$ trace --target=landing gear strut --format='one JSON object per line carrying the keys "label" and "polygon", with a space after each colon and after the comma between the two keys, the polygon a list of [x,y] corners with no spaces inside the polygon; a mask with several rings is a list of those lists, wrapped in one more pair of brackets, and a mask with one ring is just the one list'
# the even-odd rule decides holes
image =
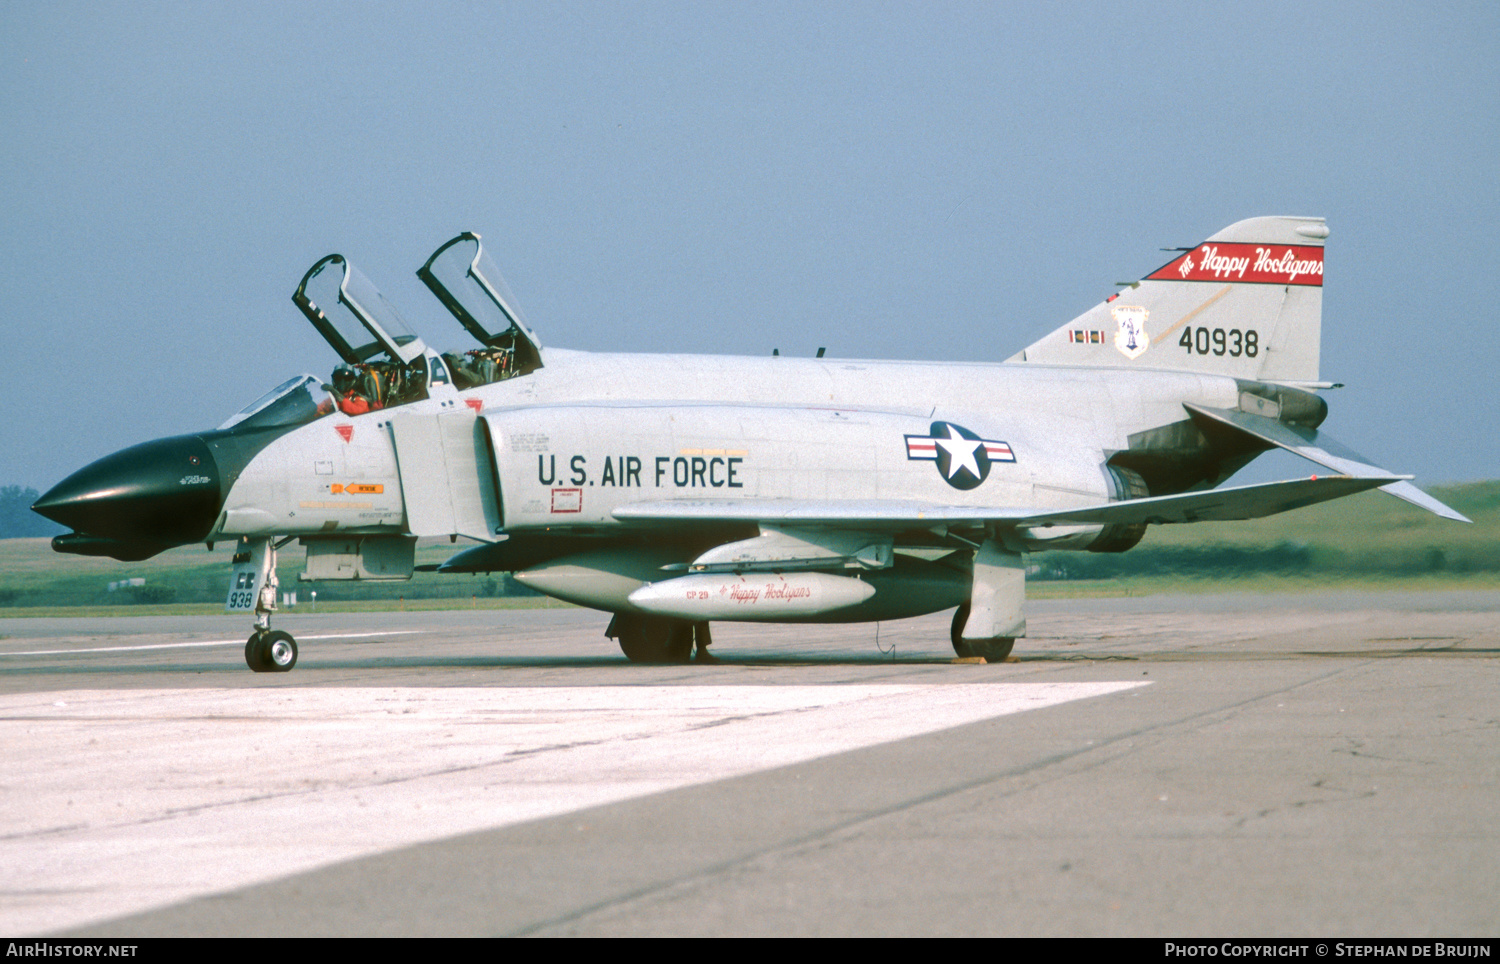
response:
{"label": "landing gear strut", "polygon": [[1002,661],[1010,655],[1017,637],[1025,636],[1026,624],[1024,615],[1025,579],[1024,561],[1020,552],[1007,549],[995,539],[986,539],[975,553],[970,601],[959,607],[955,613],[950,635],[955,652],[961,657],[981,657],[990,662]]}

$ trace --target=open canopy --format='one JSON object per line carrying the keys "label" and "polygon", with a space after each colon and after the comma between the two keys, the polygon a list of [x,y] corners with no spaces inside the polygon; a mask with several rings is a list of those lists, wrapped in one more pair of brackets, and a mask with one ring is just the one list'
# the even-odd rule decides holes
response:
{"label": "open canopy", "polygon": [[500,273],[484,252],[480,236],[472,232],[464,232],[438,248],[417,272],[418,276],[467,330],[486,347],[514,351],[516,373],[523,374],[541,366],[540,347],[534,333],[526,323]]}
{"label": "open canopy", "polygon": [[395,360],[407,365],[422,356],[426,346],[372,283],[340,254],[331,254],[315,264],[304,277],[293,296],[293,301],[348,365],[357,365],[383,352]]}

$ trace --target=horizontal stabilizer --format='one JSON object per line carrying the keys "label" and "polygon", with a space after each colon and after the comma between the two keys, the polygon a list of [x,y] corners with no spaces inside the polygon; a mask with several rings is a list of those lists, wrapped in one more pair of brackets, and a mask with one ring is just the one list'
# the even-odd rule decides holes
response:
{"label": "horizontal stabilizer", "polygon": [[[1271,418],[1241,411],[1212,408],[1185,403],[1184,407],[1194,416],[1207,419],[1235,429],[1246,435],[1286,450],[1345,475],[1363,478],[1389,475],[1388,471],[1370,463],[1368,459],[1312,428],[1287,424]],[[1464,522],[1472,521],[1406,481],[1398,481],[1380,486],[1381,490],[1444,518]]]}
{"label": "horizontal stabilizer", "polygon": [[1259,518],[1354,494],[1389,483],[1399,481],[1400,477],[1385,475],[1372,477],[1331,476],[1292,480],[1115,502],[1085,509],[1061,510],[1044,514],[1028,524],[1168,524],[1207,521],[1233,521]]}
{"label": "horizontal stabilizer", "polygon": [[1318,477],[1138,499],[1042,512],[1032,508],[942,505],[902,500],[823,501],[819,500],[709,500],[642,502],[616,508],[614,518],[629,522],[753,522],[768,525],[855,527],[868,531],[989,523],[1013,527],[1038,527],[1054,525],[1153,524],[1240,520],[1264,517],[1401,481],[1401,477],[1383,475],[1363,477],[1340,476]]}

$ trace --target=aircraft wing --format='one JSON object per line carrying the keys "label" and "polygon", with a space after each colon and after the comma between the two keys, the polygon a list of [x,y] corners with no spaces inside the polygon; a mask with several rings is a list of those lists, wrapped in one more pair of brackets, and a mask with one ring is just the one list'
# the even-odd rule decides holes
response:
{"label": "aircraft wing", "polygon": [[628,522],[752,522],[775,526],[856,527],[864,531],[924,528],[944,525],[994,523],[1016,527],[1105,524],[1161,524],[1252,519],[1262,517],[1396,483],[1407,477],[1386,475],[1309,477],[1308,478],[1106,503],[1098,505],[1056,510],[1014,507],[956,506],[907,500],[789,500],[779,499],[654,501],[634,503],[616,508],[614,518]]}
{"label": "aircraft wing", "polygon": [[[1268,417],[1240,411],[1211,408],[1184,402],[1184,408],[1195,417],[1209,420],[1234,429],[1241,433],[1286,450],[1343,474],[1360,478],[1389,475],[1387,471],[1372,464],[1364,457],[1312,428],[1291,425]],[[1471,520],[1404,480],[1378,486],[1383,491],[1449,520],[1467,522]]]}

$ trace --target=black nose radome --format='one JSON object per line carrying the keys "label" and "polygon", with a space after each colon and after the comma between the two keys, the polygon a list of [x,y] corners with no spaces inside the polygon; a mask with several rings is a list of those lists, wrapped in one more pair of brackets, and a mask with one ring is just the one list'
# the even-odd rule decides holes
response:
{"label": "black nose radome", "polygon": [[[138,554],[154,547],[147,555],[166,548],[202,541],[213,526],[222,503],[220,471],[205,442],[194,435],[146,442],[107,456],[75,472],[41,497],[31,508],[39,514],[75,529],[74,535],[58,537],[65,545],[53,544],[60,551],[81,551],[71,547],[82,536],[94,537],[88,545],[118,544],[125,551]],[[96,551],[85,554],[117,554]]]}

